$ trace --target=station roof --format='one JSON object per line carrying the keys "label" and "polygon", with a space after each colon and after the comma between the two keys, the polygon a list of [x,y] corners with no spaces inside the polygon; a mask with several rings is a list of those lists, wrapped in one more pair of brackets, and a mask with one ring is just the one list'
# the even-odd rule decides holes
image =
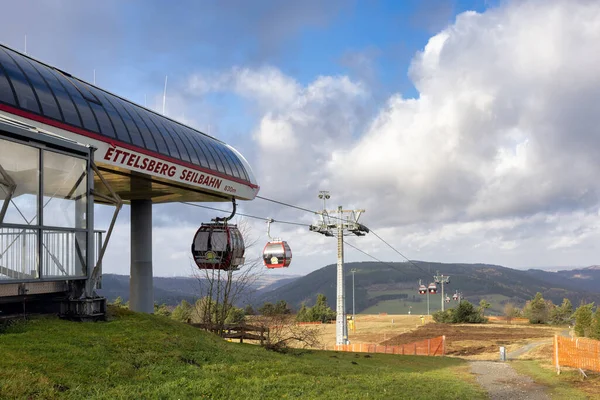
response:
{"label": "station roof", "polygon": [[[58,69],[40,62],[0,44],[0,110],[95,139],[116,146],[122,147],[181,165],[250,187],[257,193],[258,187],[250,167],[242,155],[226,143],[99,88]],[[191,175],[181,175],[188,180]]]}

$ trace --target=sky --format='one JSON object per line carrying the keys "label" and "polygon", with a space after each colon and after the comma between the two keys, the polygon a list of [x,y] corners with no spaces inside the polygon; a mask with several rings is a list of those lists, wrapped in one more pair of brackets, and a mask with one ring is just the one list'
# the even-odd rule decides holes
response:
{"label": "sky", "polygon": [[[316,194],[323,189],[332,193],[327,208],[365,208],[361,221],[410,259],[444,262],[487,263],[517,268],[594,265],[599,263],[600,223],[599,136],[600,64],[600,2],[591,0],[414,0],[246,1],[240,0],[167,2],[155,0],[83,2],[73,0],[3,1],[3,10],[12,16],[0,25],[0,42],[23,51],[26,37],[28,54],[90,82],[96,77],[96,85],[156,110],[161,110],[164,78],[168,77],[167,115],[235,146],[250,162],[261,188],[260,195],[313,210],[323,208]],[[196,228],[216,215],[205,210],[181,204],[154,205],[154,273],[158,276],[191,275],[189,248]],[[336,261],[336,240],[309,232],[307,227],[273,223],[272,234],[288,240],[294,255],[291,267],[282,273],[299,276]],[[104,272],[129,274],[129,209],[123,208],[104,263]],[[240,204],[242,213],[306,224],[316,222],[313,214],[259,200]],[[404,261],[400,256],[372,234],[346,240],[382,261]],[[237,221],[248,231],[247,259],[257,258],[267,239],[265,222],[246,218]],[[367,261],[367,255],[346,247],[346,261]],[[111,210],[98,208],[98,229],[107,226]],[[208,204],[226,209],[228,205]]]}

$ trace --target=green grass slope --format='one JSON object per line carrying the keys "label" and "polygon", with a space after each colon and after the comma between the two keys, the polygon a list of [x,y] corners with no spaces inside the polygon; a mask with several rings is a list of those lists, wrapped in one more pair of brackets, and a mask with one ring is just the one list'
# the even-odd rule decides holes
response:
{"label": "green grass slope", "polygon": [[294,398],[313,399],[428,399],[485,398],[484,394],[473,382],[462,360],[447,358],[382,355],[372,355],[313,351],[308,353],[277,354],[256,346],[226,342],[212,335],[163,317],[119,311],[109,322],[87,323],[68,322],[54,318],[42,318],[11,326],[0,334],[0,398],[29,399],[39,398],[94,399],[129,399],[133,398],[184,399],[192,398],[233,399],[257,398],[266,399]]}

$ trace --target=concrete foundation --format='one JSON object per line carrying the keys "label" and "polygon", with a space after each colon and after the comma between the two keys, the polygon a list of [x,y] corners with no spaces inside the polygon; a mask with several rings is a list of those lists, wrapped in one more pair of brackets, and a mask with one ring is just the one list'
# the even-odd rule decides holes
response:
{"label": "concrete foundation", "polygon": [[153,282],[152,247],[152,204],[151,200],[131,200],[131,258],[130,281],[130,291],[129,306],[131,310],[139,312],[153,313],[154,309]]}

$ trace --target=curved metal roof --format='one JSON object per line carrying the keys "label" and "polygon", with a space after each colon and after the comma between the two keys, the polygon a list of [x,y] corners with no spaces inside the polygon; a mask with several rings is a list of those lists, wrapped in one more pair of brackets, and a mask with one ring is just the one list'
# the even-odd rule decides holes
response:
{"label": "curved metal roof", "polygon": [[106,142],[120,142],[176,161],[206,170],[212,173],[257,188],[253,174],[247,162],[236,150],[224,143],[201,132],[179,123],[80,80],[67,73],[30,58],[0,44],[0,105],[4,104],[26,113],[41,117],[49,124],[58,123],[61,128],[65,125],[103,137]]}

